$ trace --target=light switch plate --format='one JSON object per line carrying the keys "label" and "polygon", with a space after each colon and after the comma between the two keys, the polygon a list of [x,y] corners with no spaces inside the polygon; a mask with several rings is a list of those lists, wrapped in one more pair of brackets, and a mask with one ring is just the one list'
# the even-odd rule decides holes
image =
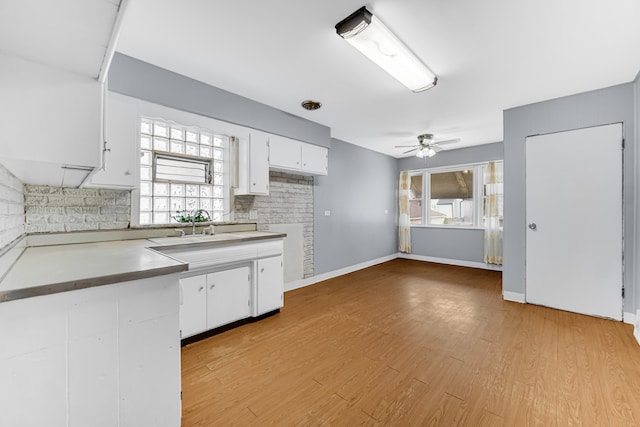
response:
{"label": "light switch plate", "polygon": [[329,210],[325,210],[324,213],[325,216],[329,216],[331,215],[331,211]]}

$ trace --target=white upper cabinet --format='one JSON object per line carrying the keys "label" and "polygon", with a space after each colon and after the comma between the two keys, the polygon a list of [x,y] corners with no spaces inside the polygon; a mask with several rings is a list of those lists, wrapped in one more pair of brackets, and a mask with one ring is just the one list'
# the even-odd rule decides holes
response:
{"label": "white upper cabinet", "polygon": [[107,151],[103,151],[103,167],[95,173],[85,185],[87,187],[120,188],[127,189],[136,187],[137,148],[138,128],[138,110],[137,103],[130,98],[115,93],[109,92],[106,101],[105,128],[105,136]]}
{"label": "white upper cabinet", "polygon": [[310,144],[302,143],[301,146],[301,166],[303,171],[317,175],[328,175],[328,148]]}
{"label": "white upper cabinet", "polygon": [[269,142],[269,135],[262,132],[252,130],[249,135],[249,139],[240,139],[238,142],[238,179],[237,186],[234,190],[235,195],[269,195],[269,150],[268,146]]}
{"label": "white upper cabinet", "polygon": [[284,137],[271,135],[269,141],[269,165],[271,169],[286,172],[307,175],[328,175],[328,148],[310,144]]}
{"label": "white upper cabinet", "polygon": [[272,135],[270,139],[269,152],[269,164],[272,169],[278,168],[291,169],[301,169],[301,142],[291,139]]}
{"label": "white upper cabinet", "polygon": [[25,183],[65,186],[78,186],[91,170],[99,165],[99,155],[101,134],[102,96],[102,84],[90,77],[0,54],[0,91],[2,98],[0,105],[0,127],[3,133],[2,149],[0,153],[0,162]]}

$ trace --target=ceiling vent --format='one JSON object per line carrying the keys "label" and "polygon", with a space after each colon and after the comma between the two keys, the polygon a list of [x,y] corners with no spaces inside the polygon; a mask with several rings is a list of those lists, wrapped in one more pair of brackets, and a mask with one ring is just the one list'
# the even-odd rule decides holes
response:
{"label": "ceiling vent", "polygon": [[302,107],[307,110],[311,111],[319,109],[322,105],[320,102],[311,100],[306,100],[301,103]]}

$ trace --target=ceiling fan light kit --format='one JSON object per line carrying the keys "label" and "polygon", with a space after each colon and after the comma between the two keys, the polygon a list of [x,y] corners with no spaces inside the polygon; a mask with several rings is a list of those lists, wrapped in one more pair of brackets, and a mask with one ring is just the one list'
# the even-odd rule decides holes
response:
{"label": "ceiling fan light kit", "polygon": [[422,134],[417,136],[418,142],[417,144],[409,145],[397,145],[396,148],[407,148],[411,147],[411,149],[404,152],[403,154],[411,153],[415,151],[415,156],[419,158],[429,158],[434,156],[443,149],[440,144],[445,144],[459,142],[459,138],[439,141],[434,141],[434,134]]}
{"label": "ceiling fan light kit", "polygon": [[437,85],[437,77],[431,70],[378,19],[365,7],[362,7],[335,25],[336,32],[344,39],[401,83],[414,92],[421,92]]}

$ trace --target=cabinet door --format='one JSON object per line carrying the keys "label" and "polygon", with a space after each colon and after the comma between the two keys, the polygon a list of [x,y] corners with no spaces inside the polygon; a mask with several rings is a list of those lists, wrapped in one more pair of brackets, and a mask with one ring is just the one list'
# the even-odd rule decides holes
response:
{"label": "cabinet door", "polygon": [[283,280],[283,260],[282,255],[267,258],[259,259],[257,263],[258,274],[257,281],[257,305],[258,315],[275,310],[283,306],[283,293],[284,289]]}
{"label": "cabinet door", "polygon": [[207,302],[206,293],[206,276],[202,275],[181,279],[180,281],[181,293],[180,316],[180,327],[182,334],[182,339],[207,330],[206,307]]}
{"label": "cabinet door", "polygon": [[107,147],[110,151],[103,153],[105,169],[95,173],[86,186],[91,187],[134,188],[136,184],[137,155],[138,117],[137,106],[134,102],[119,94],[108,93],[106,108],[106,117],[105,122],[106,126],[105,139],[107,143]]}
{"label": "cabinet door", "polygon": [[251,134],[250,138],[249,155],[249,190],[250,194],[269,195],[269,155],[268,136],[265,134]]}
{"label": "cabinet door", "polygon": [[236,268],[213,273],[207,274],[207,328],[210,329],[242,319],[250,316],[250,270],[248,266],[243,267]]}
{"label": "cabinet door", "polygon": [[328,175],[328,148],[304,143],[302,143],[301,149],[302,171],[320,175]]}
{"label": "cabinet door", "polygon": [[273,167],[279,168],[300,169],[301,151],[301,142],[287,138],[275,136],[272,135],[269,140],[269,165]]}

